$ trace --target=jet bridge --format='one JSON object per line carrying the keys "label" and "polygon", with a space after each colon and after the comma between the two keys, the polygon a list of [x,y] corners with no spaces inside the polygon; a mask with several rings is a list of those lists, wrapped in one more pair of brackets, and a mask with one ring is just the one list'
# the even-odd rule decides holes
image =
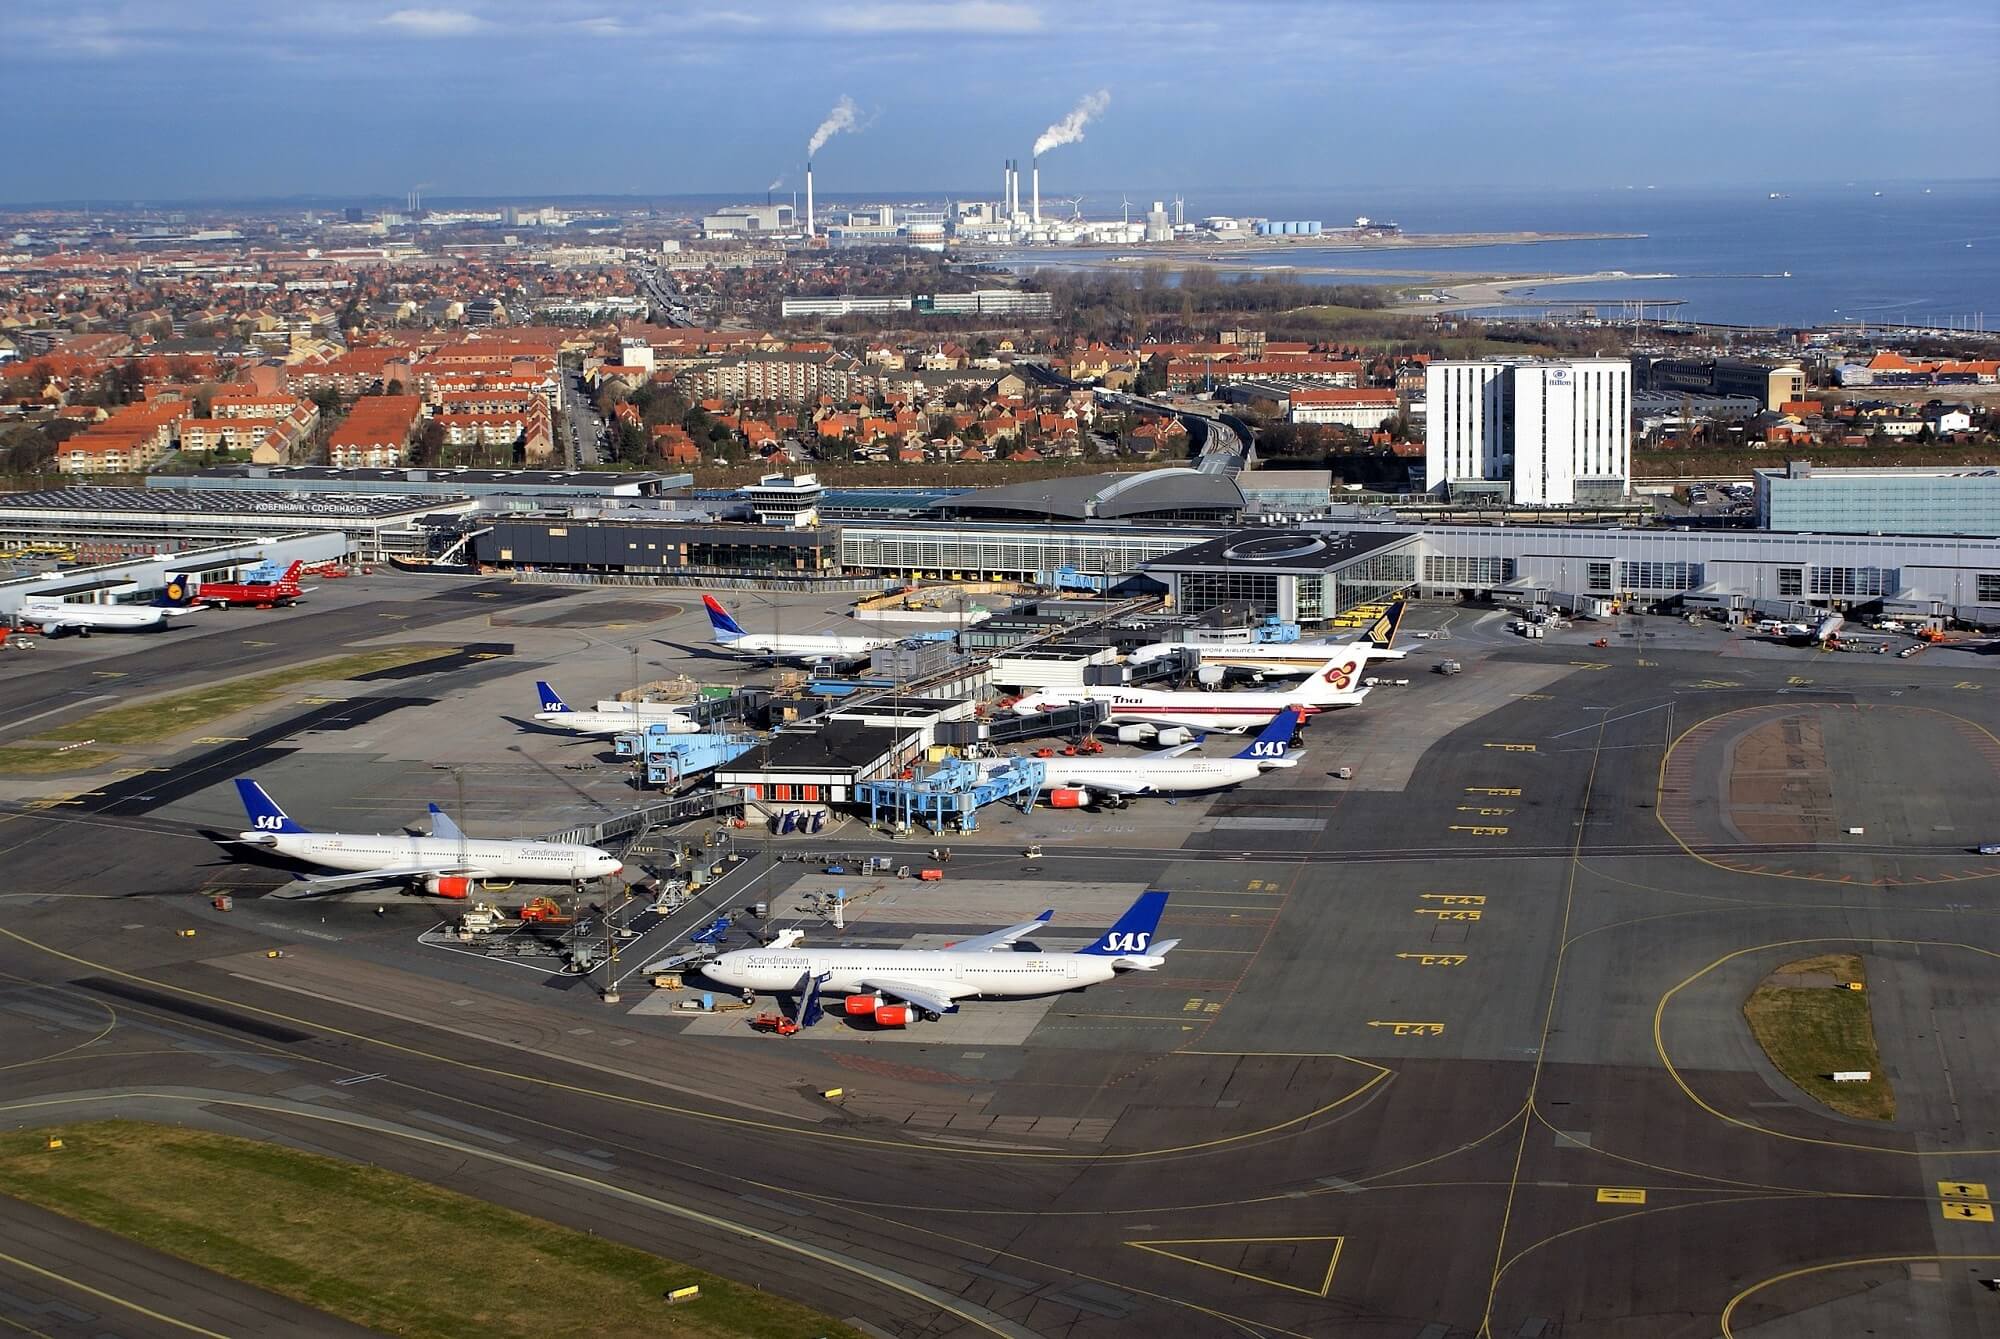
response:
{"label": "jet bridge", "polygon": [[879,824],[886,816],[902,831],[919,824],[935,833],[977,831],[976,813],[981,806],[1001,801],[1016,802],[1024,812],[1031,809],[1046,780],[1045,763],[1035,759],[1006,759],[981,765],[965,760],[949,759],[927,774],[910,778],[858,783],[855,789],[856,801],[868,803],[871,824]]}

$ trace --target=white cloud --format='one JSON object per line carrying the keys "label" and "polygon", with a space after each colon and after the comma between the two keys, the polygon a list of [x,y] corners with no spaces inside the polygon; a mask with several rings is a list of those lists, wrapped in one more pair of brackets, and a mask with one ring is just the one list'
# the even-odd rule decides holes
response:
{"label": "white cloud", "polygon": [[461,35],[477,31],[483,22],[475,15],[460,10],[416,8],[393,11],[378,21],[381,25],[397,28],[414,35],[436,37]]}
{"label": "white cloud", "polygon": [[931,32],[946,33],[1018,33],[1042,29],[1043,17],[1032,5],[1004,0],[954,0],[950,3],[902,3],[886,0],[879,3],[867,3],[829,10],[818,16],[819,24],[831,30],[874,34]]}

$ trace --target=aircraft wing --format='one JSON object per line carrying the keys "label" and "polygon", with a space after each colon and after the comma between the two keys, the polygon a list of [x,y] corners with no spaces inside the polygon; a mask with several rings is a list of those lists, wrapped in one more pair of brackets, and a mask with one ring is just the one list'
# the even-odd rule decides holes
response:
{"label": "aircraft wing", "polygon": [[277,896],[306,896],[326,891],[425,876],[451,876],[484,877],[485,871],[480,868],[456,864],[432,864],[380,868],[376,870],[301,878],[295,885],[298,891]]}
{"label": "aircraft wing", "polygon": [[941,1014],[956,1011],[955,997],[929,984],[913,984],[889,978],[870,978],[859,982],[863,991],[877,992],[904,1001],[926,1012]]}
{"label": "aircraft wing", "polygon": [[1033,920],[1003,929],[956,942],[949,946],[950,951],[979,952],[996,950],[1010,946],[1025,935],[1046,927],[1053,917],[1053,909],[1047,909]]}

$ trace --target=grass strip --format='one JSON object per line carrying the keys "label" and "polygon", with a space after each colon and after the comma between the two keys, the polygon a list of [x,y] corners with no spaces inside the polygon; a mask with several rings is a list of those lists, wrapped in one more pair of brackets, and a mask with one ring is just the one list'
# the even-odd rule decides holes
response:
{"label": "grass strip", "polygon": [[[124,1120],[0,1134],[0,1191],[355,1323],[409,1339],[551,1339],[658,1336],[682,1339],[862,1339],[857,1332],[796,1303],[682,1264],[386,1171],[235,1137]],[[666,1293],[698,1285],[699,1298],[670,1307]],[[61,1134],[63,1149],[45,1147],[51,1133]]]}
{"label": "grass strip", "polygon": [[0,775],[28,776],[94,770],[113,763],[120,755],[113,750],[74,748],[62,753],[52,748],[27,746],[0,747]]}
{"label": "grass strip", "polygon": [[[1861,955],[1838,952],[1781,965],[1756,988],[1743,1007],[1752,1034],[1774,1066],[1804,1092],[1837,1113],[1864,1119],[1887,1121],[1895,1117],[1895,1098],[1891,1084],[1882,1072]],[[1837,1071],[1869,1071],[1869,1081],[1835,1083],[1830,1076]]]}
{"label": "grass strip", "polygon": [[45,732],[44,738],[114,744],[135,744],[155,742],[273,700],[297,684],[342,679],[450,654],[456,648],[433,645],[404,645],[304,663],[140,703],[105,709]]}

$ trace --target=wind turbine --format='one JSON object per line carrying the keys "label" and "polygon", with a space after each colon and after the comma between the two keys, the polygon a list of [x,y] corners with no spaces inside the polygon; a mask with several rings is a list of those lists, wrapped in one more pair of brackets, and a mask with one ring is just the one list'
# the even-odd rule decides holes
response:
{"label": "wind turbine", "polygon": [[1129,214],[1131,203],[1128,198],[1121,197],[1121,205],[1123,213],[1123,222],[1129,226]]}
{"label": "wind turbine", "polygon": [[1080,223],[1084,221],[1081,211],[1081,206],[1085,197],[1069,197],[1065,202],[1072,208],[1072,222]]}

